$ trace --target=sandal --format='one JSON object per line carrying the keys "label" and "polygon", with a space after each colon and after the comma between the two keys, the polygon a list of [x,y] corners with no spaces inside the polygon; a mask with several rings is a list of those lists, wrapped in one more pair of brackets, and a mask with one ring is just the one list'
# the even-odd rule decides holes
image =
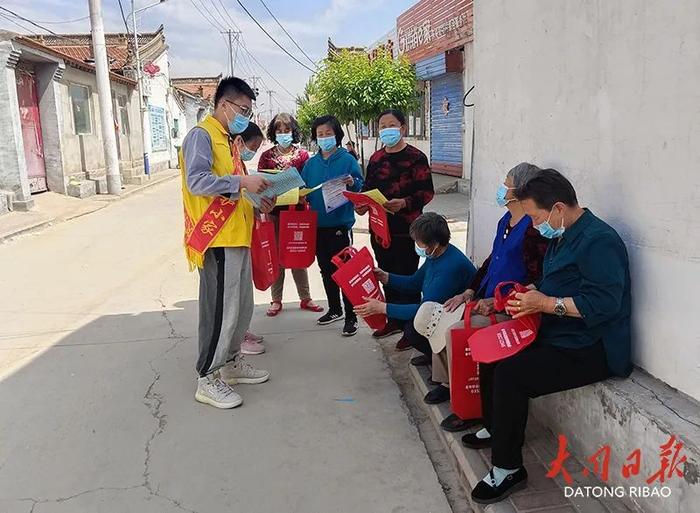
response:
{"label": "sandal", "polygon": [[271,307],[267,310],[266,315],[269,317],[274,317],[278,315],[282,310],[283,306],[281,301],[272,301],[271,303]]}
{"label": "sandal", "polygon": [[305,300],[301,300],[300,307],[302,310],[306,310],[314,312],[321,312],[325,309],[323,307],[318,305],[314,303],[312,299],[303,299]]}

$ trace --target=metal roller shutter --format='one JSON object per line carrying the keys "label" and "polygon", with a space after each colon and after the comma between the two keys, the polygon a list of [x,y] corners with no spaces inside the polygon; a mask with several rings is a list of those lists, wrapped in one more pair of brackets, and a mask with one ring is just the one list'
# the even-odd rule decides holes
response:
{"label": "metal roller shutter", "polygon": [[431,168],[435,172],[462,177],[463,141],[463,108],[462,104],[463,88],[463,82],[461,73],[448,73],[431,80]]}

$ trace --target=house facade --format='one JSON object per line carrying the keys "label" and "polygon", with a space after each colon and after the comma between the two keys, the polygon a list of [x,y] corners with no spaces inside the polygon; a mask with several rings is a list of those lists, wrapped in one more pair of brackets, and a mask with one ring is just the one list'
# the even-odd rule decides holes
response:
{"label": "house facade", "polygon": [[[35,39],[10,32],[0,32],[0,135],[5,144],[0,147],[0,195],[5,210],[27,210],[33,207],[32,194],[47,190],[79,197],[96,193],[106,193],[106,169],[101,134],[95,68],[91,62],[43,44]],[[110,77],[120,168],[126,183],[139,174],[142,151],[136,82],[125,76],[110,71]]]}

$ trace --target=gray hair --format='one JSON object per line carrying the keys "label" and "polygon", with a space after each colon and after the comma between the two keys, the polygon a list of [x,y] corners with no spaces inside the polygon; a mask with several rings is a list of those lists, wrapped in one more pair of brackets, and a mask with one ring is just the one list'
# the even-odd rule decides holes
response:
{"label": "gray hair", "polygon": [[512,178],[515,189],[519,189],[540,172],[541,168],[531,163],[523,162],[514,167],[507,173],[507,177]]}

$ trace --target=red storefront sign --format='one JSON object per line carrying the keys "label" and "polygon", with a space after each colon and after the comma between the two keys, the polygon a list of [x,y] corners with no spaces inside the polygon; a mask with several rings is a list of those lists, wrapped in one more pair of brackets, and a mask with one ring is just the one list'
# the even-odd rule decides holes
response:
{"label": "red storefront sign", "polygon": [[473,0],[421,0],[397,18],[397,32],[399,51],[407,56],[414,63],[427,57],[432,56],[463,45],[473,39]]}

